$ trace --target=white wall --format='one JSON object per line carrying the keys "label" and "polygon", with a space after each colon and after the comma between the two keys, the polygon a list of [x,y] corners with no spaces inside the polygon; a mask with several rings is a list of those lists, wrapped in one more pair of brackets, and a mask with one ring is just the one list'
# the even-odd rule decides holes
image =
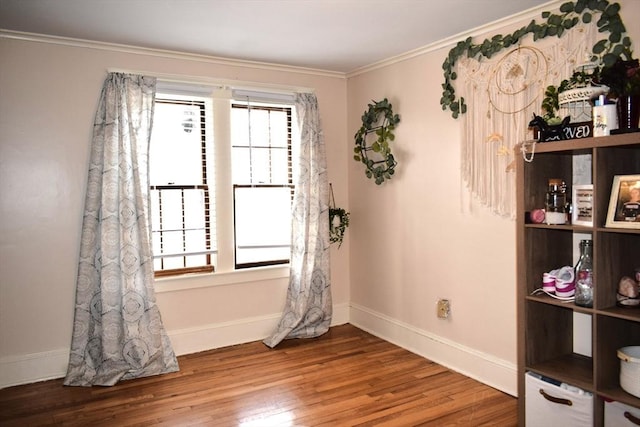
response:
{"label": "white wall", "polygon": [[[103,82],[108,68],[135,70],[157,73],[314,88],[318,97],[327,147],[329,176],[338,204],[347,208],[347,168],[348,148],[346,121],[346,80],[343,75],[280,67],[261,67],[254,64],[218,63],[204,58],[136,51],[127,52],[117,49],[80,43],[75,46],[55,43],[50,38],[33,41],[2,37],[0,41],[0,262],[0,387],[59,376],[65,373],[72,330],[75,284],[86,179],[93,118]],[[261,275],[246,273],[159,281],[157,298],[165,326],[178,354],[265,338],[276,324],[285,302],[287,279],[280,268],[268,272],[272,279],[262,280]],[[349,237],[340,249],[333,246],[331,256],[334,324],[348,321],[349,278]]]}
{"label": "white wall", "polygon": [[[361,125],[360,117],[371,101],[387,97],[401,118],[392,150],[399,163],[395,177],[379,186],[365,177],[363,165],[353,161],[349,164],[349,205],[352,213],[351,242],[351,322],[415,352],[512,394],[516,395],[516,297],[515,222],[495,216],[476,202],[470,212],[465,201],[470,198],[460,177],[460,124],[440,107],[443,77],[441,65],[449,51],[457,42],[471,35],[477,43],[496,34],[506,35],[540,17],[541,9],[468,34],[423,50],[421,54],[410,53],[352,74],[348,82],[348,128],[356,131]],[[640,2],[633,0],[620,1],[623,19],[640,57],[640,25],[635,17],[640,16]],[[452,316],[446,320],[436,318],[436,303],[439,298],[451,299]]]}
{"label": "white wall", "polygon": [[[379,187],[365,177],[363,165],[349,164],[349,203],[353,219],[351,234],[351,302],[354,312],[353,323],[371,331],[384,331],[384,337],[427,357],[508,391],[514,377],[516,356],[515,267],[515,230],[513,221],[495,216],[482,207],[474,206],[472,214],[462,203],[464,188],[460,176],[460,131],[458,123],[440,108],[442,71],[441,62],[448,49],[440,50],[350,78],[348,86],[350,128],[360,127],[359,119],[369,100],[387,97],[402,120],[397,127],[393,151],[399,163],[396,177]],[[443,320],[436,318],[436,303],[439,298],[449,298],[452,309],[450,319]],[[483,376],[492,368],[492,378]]]}

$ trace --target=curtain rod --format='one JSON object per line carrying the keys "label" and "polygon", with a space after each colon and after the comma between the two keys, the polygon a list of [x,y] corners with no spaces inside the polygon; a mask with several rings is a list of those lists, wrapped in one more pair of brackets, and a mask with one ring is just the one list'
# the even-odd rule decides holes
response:
{"label": "curtain rod", "polygon": [[106,72],[113,73],[117,73],[134,74],[155,77],[159,80],[175,83],[190,84],[195,84],[211,86],[212,88],[245,90],[250,91],[257,91],[288,94],[297,93],[313,93],[316,91],[311,88],[270,84],[232,80],[218,79],[200,76],[195,76],[161,73],[145,71],[115,68],[108,68]]}

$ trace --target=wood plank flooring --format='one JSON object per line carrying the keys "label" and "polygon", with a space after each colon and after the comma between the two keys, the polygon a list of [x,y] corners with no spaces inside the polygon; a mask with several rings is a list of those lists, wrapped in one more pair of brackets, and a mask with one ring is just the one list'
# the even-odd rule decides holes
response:
{"label": "wood plank flooring", "polygon": [[179,357],[180,372],[161,376],[125,381],[113,387],[64,387],[61,379],[8,388],[0,390],[0,426],[68,425],[73,426],[239,426],[243,427],[300,426],[517,426],[517,399],[450,370],[371,335],[351,325],[342,325],[333,328],[321,338],[303,340],[288,340],[271,350],[258,341]]}

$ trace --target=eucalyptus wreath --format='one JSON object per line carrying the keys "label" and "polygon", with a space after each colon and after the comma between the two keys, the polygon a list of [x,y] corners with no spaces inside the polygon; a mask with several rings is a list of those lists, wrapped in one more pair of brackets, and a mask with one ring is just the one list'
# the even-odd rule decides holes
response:
{"label": "eucalyptus wreath", "polygon": [[338,249],[341,246],[346,230],[349,225],[349,218],[350,214],[345,209],[336,207],[335,202],[332,185],[333,184],[329,183],[330,190],[329,211],[329,221],[330,243],[338,243]]}
{"label": "eucalyptus wreath", "polygon": [[560,7],[558,15],[547,11],[542,13],[542,17],[546,21],[540,24],[533,20],[527,25],[506,36],[496,35],[490,39],[486,39],[480,44],[473,44],[470,37],[463,41],[458,42],[450,51],[442,66],[444,73],[444,79],[442,96],[440,102],[443,110],[450,110],[453,118],[457,118],[461,114],[466,113],[467,107],[463,97],[457,99],[453,82],[458,78],[454,68],[457,62],[463,55],[471,58],[482,57],[489,58],[504,49],[517,44],[526,34],[533,34],[533,41],[552,36],[561,37],[564,33],[577,25],[581,21],[586,24],[593,22],[594,14],[600,14],[599,19],[595,22],[600,33],[609,33],[607,38],[599,40],[592,48],[592,61],[600,60],[604,67],[612,67],[621,56],[630,61],[632,55],[630,38],[622,35],[627,31],[619,14],[620,8],[619,3],[611,3],[607,0],[577,0],[563,3]]}
{"label": "eucalyptus wreath", "polygon": [[330,236],[330,243],[338,243],[338,247],[339,249],[343,241],[346,229],[349,225],[349,212],[342,208],[330,207],[329,212]]}
{"label": "eucalyptus wreath", "polygon": [[[383,183],[385,179],[390,179],[394,173],[397,162],[392,154],[389,142],[394,141],[395,137],[393,131],[400,120],[399,115],[393,113],[392,105],[386,97],[381,101],[372,101],[362,116],[362,125],[355,135],[354,159],[361,162],[365,165],[366,169],[365,173],[367,177],[375,179],[375,183],[379,185]],[[376,137],[375,141],[369,146],[367,144],[367,135],[375,133]],[[369,152],[377,153],[376,160],[369,158]]]}

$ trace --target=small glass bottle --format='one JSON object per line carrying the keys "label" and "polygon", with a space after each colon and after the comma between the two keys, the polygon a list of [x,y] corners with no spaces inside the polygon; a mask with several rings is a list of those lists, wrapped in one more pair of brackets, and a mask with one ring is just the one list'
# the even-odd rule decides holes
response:
{"label": "small glass bottle", "polygon": [[567,210],[566,187],[565,183],[560,179],[553,178],[555,179],[549,179],[548,188],[545,201],[545,222],[548,224],[565,224],[567,219]]}
{"label": "small glass bottle", "polygon": [[575,304],[584,307],[593,307],[593,291],[594,287],[593,278],[592,240],[581,240],[580,245],[580,257],[575,267],[575,278],[576,282],[575,299]]}

